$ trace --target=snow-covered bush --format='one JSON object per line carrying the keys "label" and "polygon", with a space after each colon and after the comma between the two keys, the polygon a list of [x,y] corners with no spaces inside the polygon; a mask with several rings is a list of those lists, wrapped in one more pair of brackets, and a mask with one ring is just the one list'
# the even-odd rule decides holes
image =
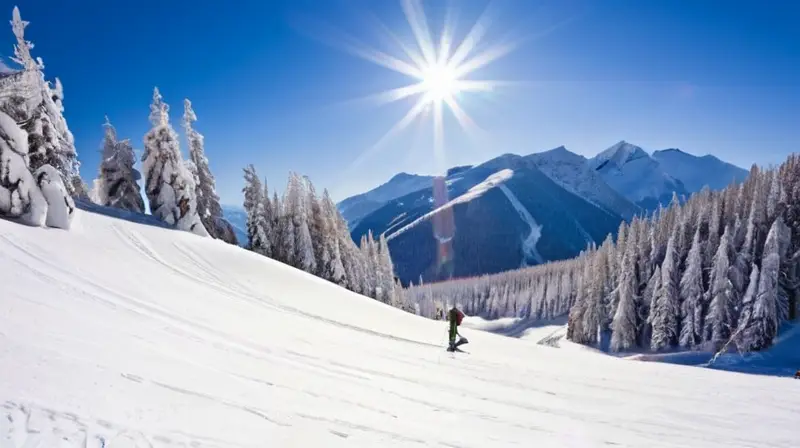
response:
{"label": "snow-covered bush", "polygon": [[65,229],[70,229],[75,210],[75,205],[73,200],[63,182],[60,174],[55,168],[50,165],[43,165],[33,173],[38,186],[47,203],[46,226]]}
{"label": "snow-covered bush", "polygon": [[47,204],[29,169],[28,162],[28,154],[27,133],[18,126],[14,120],[5,113],[0,110],[0,214],[10,217],[21,219],[24,223],[35,226],[44,226],[47,213]]}

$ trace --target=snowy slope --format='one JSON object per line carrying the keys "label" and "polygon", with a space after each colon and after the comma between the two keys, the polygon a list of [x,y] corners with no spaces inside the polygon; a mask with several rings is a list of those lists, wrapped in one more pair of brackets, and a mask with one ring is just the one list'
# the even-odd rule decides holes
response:
{"label": "snowy slope", "polygon": [[340,202],[337,207],[352,228],[364,217],[376,210],[388,202],[392,200],[408,194],[431,186],[433,181],[433,176],[423,176],[404,173],[399,173],[387,182],[367,192],[354,196],[348,198]]}
{"label": "snowy slope", "polygon": [[599,206],[627,219],[631,219],[635,214],[639,213],[641,209],[609,186],[597,172],[592,168],[584,157],[574,153],[562,146],[551,150],[528,155],[527,158],[535,163],[538,168],[548,176],[563,187]]}
{"label": "snowy slope", "polygon": [[674,192],[680,195],[689,195],[682,182],[667,174],[656,160],[639,147],[624,141],[621,141],[589,160],[589,166],[600,174],[607,184],[634,203],[645,208],[652,209],[660,203],[664,204],[670,201]]}
{"label": "snowy slope", "polygon": [[666,149],[668,150],[655,151],[652,156],[660,165],[665,172],[682,182],[689,192],[698,192],[706,185],[713,190],[720,190],[734,182],[741,182],[745,180],[749,173],[744,169],[723,161],[711,155],[707,155],[700,157],[687,153],[678,149]]}
{"label": "snowy slope", "polygon": [[465,328],[470,354],[444,353],[445,324],[419,318],[349,292],[301,272],[220,241],[78,210],[73,231],[27,227],[0,219],[0,369],[0,447],[262,447],[266,446],[351,447],[436,447],[539,446],[698,447],[797,446],[796,421],[800,395],[795,380],[754,376],[665,364],[632,362],[589,353],[558,350],[523,341]]}

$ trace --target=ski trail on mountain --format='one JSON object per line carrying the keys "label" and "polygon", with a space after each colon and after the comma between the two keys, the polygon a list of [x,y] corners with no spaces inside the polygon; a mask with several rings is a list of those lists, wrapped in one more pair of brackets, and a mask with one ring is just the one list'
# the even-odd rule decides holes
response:
{"label": "ski trail on mountain", "polygon": [[505,195],[509,201],[519,214],[520,218],[528,224],[531,230],[527,237],[522,241],[522,247],[526,257],[523,263],[531,256],[539,264],[546,262],[538,252],[536,245],[541,237],[541,232],[542,226],[540,226],[524,206],[507,186],[503,184],[496,185]]}

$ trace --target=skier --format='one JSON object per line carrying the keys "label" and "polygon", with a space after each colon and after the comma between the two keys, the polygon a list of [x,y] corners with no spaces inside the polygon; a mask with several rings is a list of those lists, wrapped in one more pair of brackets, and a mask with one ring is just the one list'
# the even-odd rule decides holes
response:
{"label": "skier", "polygon": [[[457,328],[461,323],[465,315],[454,305],[452,309],[448,312],[449,330],[449,345],[447,351],[451,352],[456,351],[457,347],[468,342],[468,340],[459,334]],[[459,339],[456,343],[456,336],[459,336]]]}

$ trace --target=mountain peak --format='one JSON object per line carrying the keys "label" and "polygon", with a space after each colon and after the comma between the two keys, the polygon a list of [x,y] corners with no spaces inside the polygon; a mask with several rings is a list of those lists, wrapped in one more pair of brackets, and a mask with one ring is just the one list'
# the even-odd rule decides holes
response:
{"label": "mountain peak", "polygon": [[389,181],[390,182],[394,181],[398,181],[416,178],[416,177],[420,177],[417,175],[404,172],[400,172],[392,177]]}
{"label": "mountain peak", "polygon": [[563,145],[546,151],[531,154],[527,156],[530,159],[534,159],[540,162],[552,161],[579,163],[585,163],[586,159],[582,156],[570,151]]}
{"label": "mountain peak", "polygon": [[678,148],[668,148],[666,149],[654,151],[653,155],[660,154],[671,153],[675,154],[688,155],[692,155]]}
{"label": "mountain peak", "polygon": [[605,150],[601,152],[591,160],[591,165],[595,170],[605,165],[612,164],[620,167],[629,162],[638,159],[651,157],[640,147],[623,140],[622,140]]}

